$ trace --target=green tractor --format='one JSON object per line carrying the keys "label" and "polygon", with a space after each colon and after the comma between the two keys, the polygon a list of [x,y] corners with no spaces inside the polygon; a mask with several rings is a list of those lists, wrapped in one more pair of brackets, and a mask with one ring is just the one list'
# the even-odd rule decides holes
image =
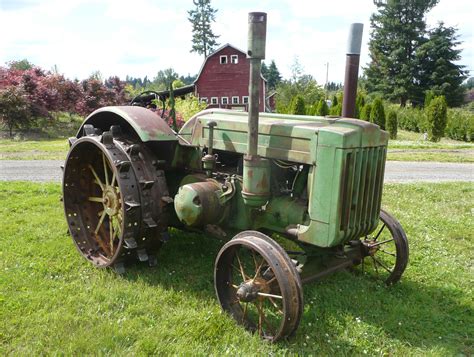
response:
{"label": "green tractor", "polygon": [[260,65],[265,52],[266,13],[249,13],[250,100],[248,113],[229,110],[206,110],[195,115],[177,134],[153,112],[138,106],[108,107],[99,109],[87,117],[76,137],[70,139],[70,149],[65,163],[63,182],[63,202],[70,233],[79,252],[96,267],[111,267],[120,273],[134,260],[145,261],[156,266],[158,250],[169,238],[169,227],[212,235],[226,242],[216,257],[214,277],[216,294],[221,305],[239,324],[271,341],[288,337],[297,330],[303,310],[303,284],[340,270],[360,265],[363,271],[392,284],[400,279],[408,260],[408,244],[406,236],[399,222],[381,208],[381,204],[388,135],[375,124],[353,119],[284,115],[258,112]]}

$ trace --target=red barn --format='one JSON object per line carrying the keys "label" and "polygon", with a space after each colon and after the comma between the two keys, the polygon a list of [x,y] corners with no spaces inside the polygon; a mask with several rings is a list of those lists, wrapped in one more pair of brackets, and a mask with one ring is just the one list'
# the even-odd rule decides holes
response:
{"label": "red barn", "polygon": [[[247,58],[245,52],[229,44],[225,44],[207,57],[202,65],[194,84],[195,95],[202,101],[208,102],[208,108],[233,108],[246,109],[249,98],[249,92],[248,88],[249,84],[250,62]],[[265,111],[265,80],[262,75],[261,80],[259,108],[261,112]]]}

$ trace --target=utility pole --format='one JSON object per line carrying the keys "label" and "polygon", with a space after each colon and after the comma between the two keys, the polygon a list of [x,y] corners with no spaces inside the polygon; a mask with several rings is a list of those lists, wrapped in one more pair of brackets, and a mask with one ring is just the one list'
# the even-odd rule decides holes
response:
{"label": "utility pole", "polygon": [[328,84],[328,76],[329,66],[329,62],[328,62],[324,65],[327,67],[326,70],[326,85],[325,83],[326,91],[326,101],[328,98],[328,91],[329,93]]}

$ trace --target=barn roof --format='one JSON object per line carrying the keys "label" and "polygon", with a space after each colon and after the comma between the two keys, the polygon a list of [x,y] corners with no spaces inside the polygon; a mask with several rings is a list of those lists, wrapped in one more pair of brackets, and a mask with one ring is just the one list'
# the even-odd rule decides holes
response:
{"label": "barn roof", "polygon": [[[229,43],[226,43],[218,48],[213,52],[207,56],[202,64],[197,76],[194,82],[193,83],[195,84],[197,82],[201,75],[202,71],[204,68],[206,63],[209,58],[215,55],[222,50],[227,47],[230,47],[236,50],[244,55],[246,55],[246,52],[240,49]],[[267,80],[261,74],[261,78],[265,81]]]}

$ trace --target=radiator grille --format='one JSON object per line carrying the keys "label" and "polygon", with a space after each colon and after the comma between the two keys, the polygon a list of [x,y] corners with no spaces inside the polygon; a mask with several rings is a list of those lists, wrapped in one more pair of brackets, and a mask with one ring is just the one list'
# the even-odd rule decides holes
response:
{"label": "radiator grille", "polygon": [[341,191],[342,195],[340,228],[346,241],[366,235],[376,228],[380,211],[383,181],[386,156],[386,146],[374,147],[343,150],[342,172]]}

